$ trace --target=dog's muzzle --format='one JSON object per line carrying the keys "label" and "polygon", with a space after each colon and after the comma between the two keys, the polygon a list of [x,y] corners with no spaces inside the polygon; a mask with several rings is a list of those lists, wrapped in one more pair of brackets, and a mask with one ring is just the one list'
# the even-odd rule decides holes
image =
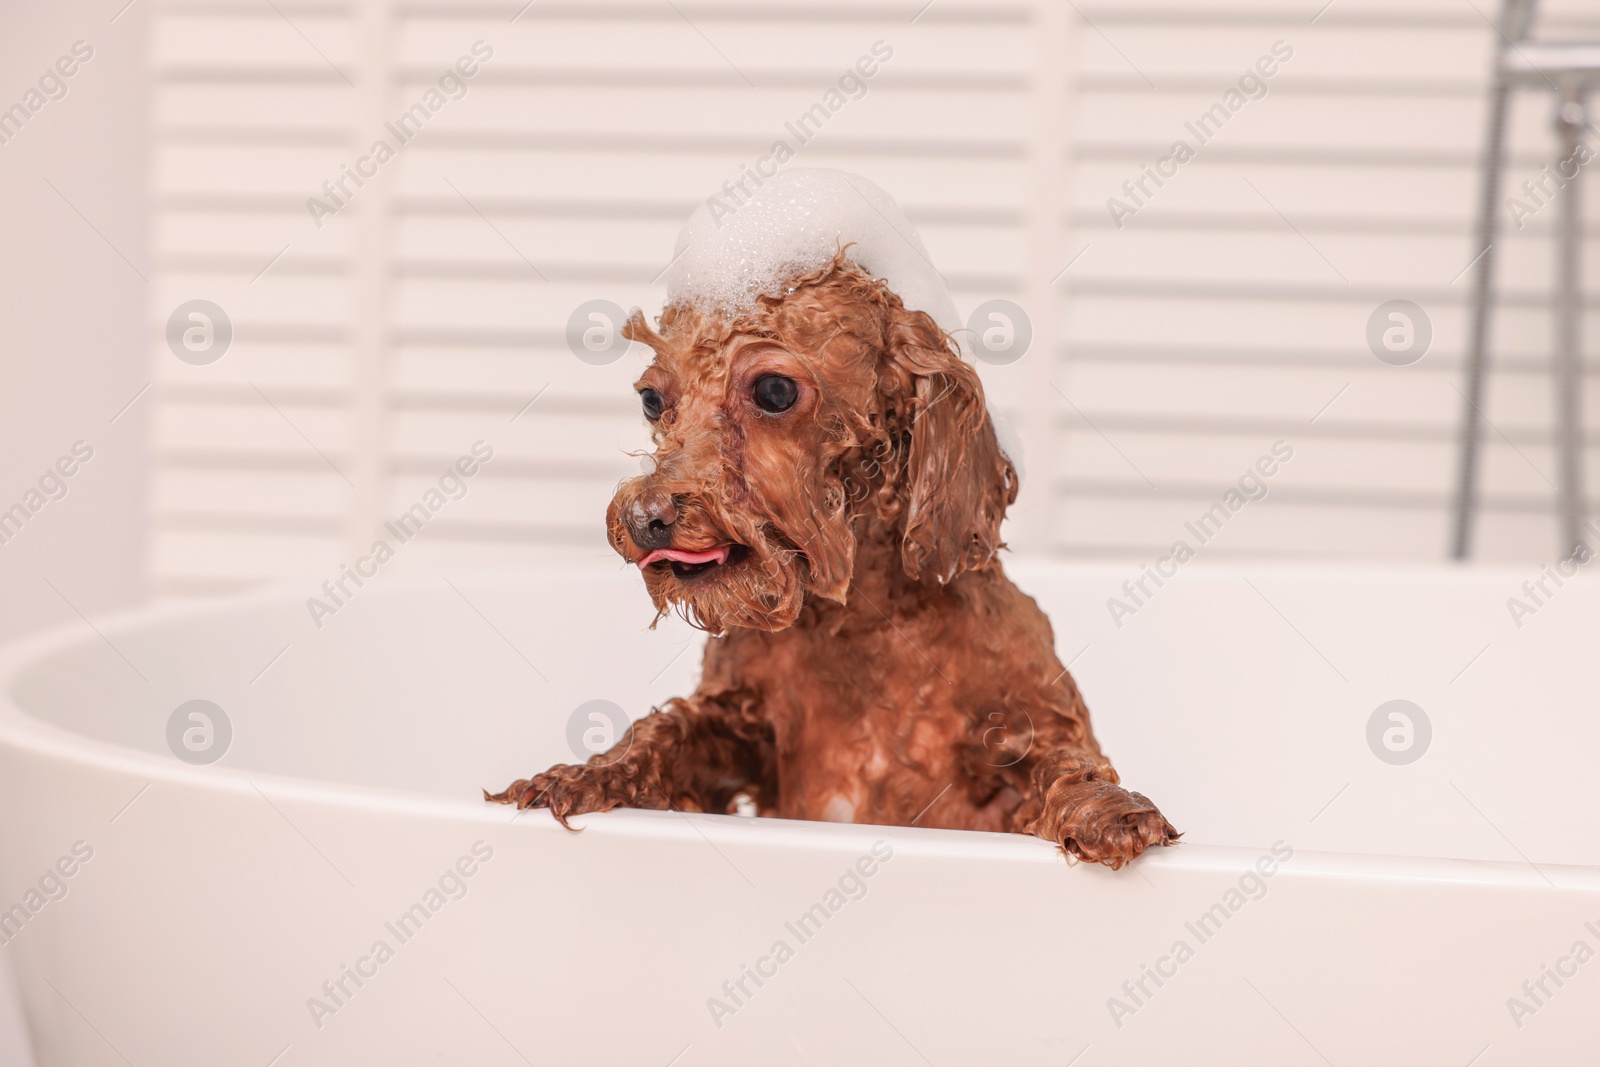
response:
{"label": "dog's muzzle", "polygon": [[655,489],[646,489],[624,505],[621,517],[630,537],[641,550],[649,552],[670,547],[674,536],[674,525],[678,518],[678,509],[671,495]]}

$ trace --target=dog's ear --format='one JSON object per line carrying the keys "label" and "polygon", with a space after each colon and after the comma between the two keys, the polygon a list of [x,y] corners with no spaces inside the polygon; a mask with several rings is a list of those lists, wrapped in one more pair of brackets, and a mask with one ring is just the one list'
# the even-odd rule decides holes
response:
{"label": "dog's ear", "polygon": [[879,403],[897,462],[898,484],[889,486],[901,513],[901,561],[906,574],[914,580],[931,579],[944,584],[964,570],[986,567],[1000,548],[999,528],[1006,509],[1016,499],[1018,484],[1015,469],[1000,448],[985,406],[982,386],[974,370],[957,355],[948,338],[927,313],[908,311],[892,299],[885,331],[886,348],[879,370]]}
{"label": "dog's ear", "polygon": [[633,307],[620,331],[623,337],[631,341],[645,344],[658,353],[666,347],[666,341],[650,326],[640,307]]}

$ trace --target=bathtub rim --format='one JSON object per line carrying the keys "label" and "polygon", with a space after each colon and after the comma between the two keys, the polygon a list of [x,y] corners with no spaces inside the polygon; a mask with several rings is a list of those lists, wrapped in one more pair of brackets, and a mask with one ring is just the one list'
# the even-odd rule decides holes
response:
{"label": "bathtub rim", "polygon": [[[14,684],[23,672],[50,655],[149,624],[182,622],[237,610],[291,604],[303,598],[303,584],[274,583],[247,594],[213,600],[157,603],[109,613],[103,622],[70,621],[0,646],[0,746],[61,763],[192,790],[248,795],[379,815],[406,816],[498,827],[511,832],[569,833],[543,809],[508,817],[506,806],[385,787],[212,765],[201,767],[73,731],[31,715],[13,697]],[[887,835],[911,855],[958,857],[1013,863],[1061,864],[1103,877],[1129,874],[1067,861],[1051,843],[1017,834],[792,820],[621,808],[607,813],[575,817],[573,823],[602,835],[692,842],[706,840],[709,830],[727,844],[777,844],[787,848],[834,850],[846,842],[864,849]],[[1600,892],[1600,866],[1593,866],[1322,851],[1295,848],[1295,863],[1282,872],[1385,882],[1461,883],[1554,892]],[[1457,565],[1292,564],[1253,565],[1250,571],[1340,582],[1351,573],[1442,580],[1460,577],[1524,576],[1520,567]],[[1183,843],[1147,852],[1137,863],[1144,870],[1177,869],[1239,873],[1269,847]],[[544,575],[572,578],[574,566],[473,569],[457,573],[460,580],[535,580]],[[1124,575],[1127,563],[1094,561],[1082,563],[1013,556],[1019,570],[1042,566]],[[384,586],[393,594],[439,581],[439,575],[402,575]],[[1239,575],[1243,568],[1225,563],[1191,569],[1211,580]]]}

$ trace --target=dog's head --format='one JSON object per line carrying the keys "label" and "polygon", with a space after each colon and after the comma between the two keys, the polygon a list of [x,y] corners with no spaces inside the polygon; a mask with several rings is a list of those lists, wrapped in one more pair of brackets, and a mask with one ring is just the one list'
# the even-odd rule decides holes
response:
{"label": "dog's head", "polygon": [[912,310],[840,254],[829,265],[791,280],[780,297],[761,297],[756,311],[734,317],[675,305],[664,310],[657,333],[636,310],[623,333],[655,350],[655,360],[635,384],[656,445],[651,472],[621,484],[607,512],[608,536],[618,553],[641,568],[658,612],[676,606],[691,622],[716,634],[736,626],[779,631],[794,622],[808,594],[846,603],[860,537],[886,538],[910,580],[944,583],[965,570],[986,567],[998,551],[1000,523],[1017,490],[1015,470],[998,445],[977,377],[928,314]]}

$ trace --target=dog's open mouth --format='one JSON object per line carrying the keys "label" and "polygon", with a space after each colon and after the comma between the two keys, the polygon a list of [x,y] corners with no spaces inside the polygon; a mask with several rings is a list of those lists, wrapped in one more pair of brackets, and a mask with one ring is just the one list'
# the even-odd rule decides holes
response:
{"label": "dog's open mouth", "polygon": [[705,575],[738,562],[748,552],[744,545],[733,544],[697,551],[678,549],[656,549],[645,556],[637,563],[641,570],[653,566],[667,566],[678,579],[685,580]]}

